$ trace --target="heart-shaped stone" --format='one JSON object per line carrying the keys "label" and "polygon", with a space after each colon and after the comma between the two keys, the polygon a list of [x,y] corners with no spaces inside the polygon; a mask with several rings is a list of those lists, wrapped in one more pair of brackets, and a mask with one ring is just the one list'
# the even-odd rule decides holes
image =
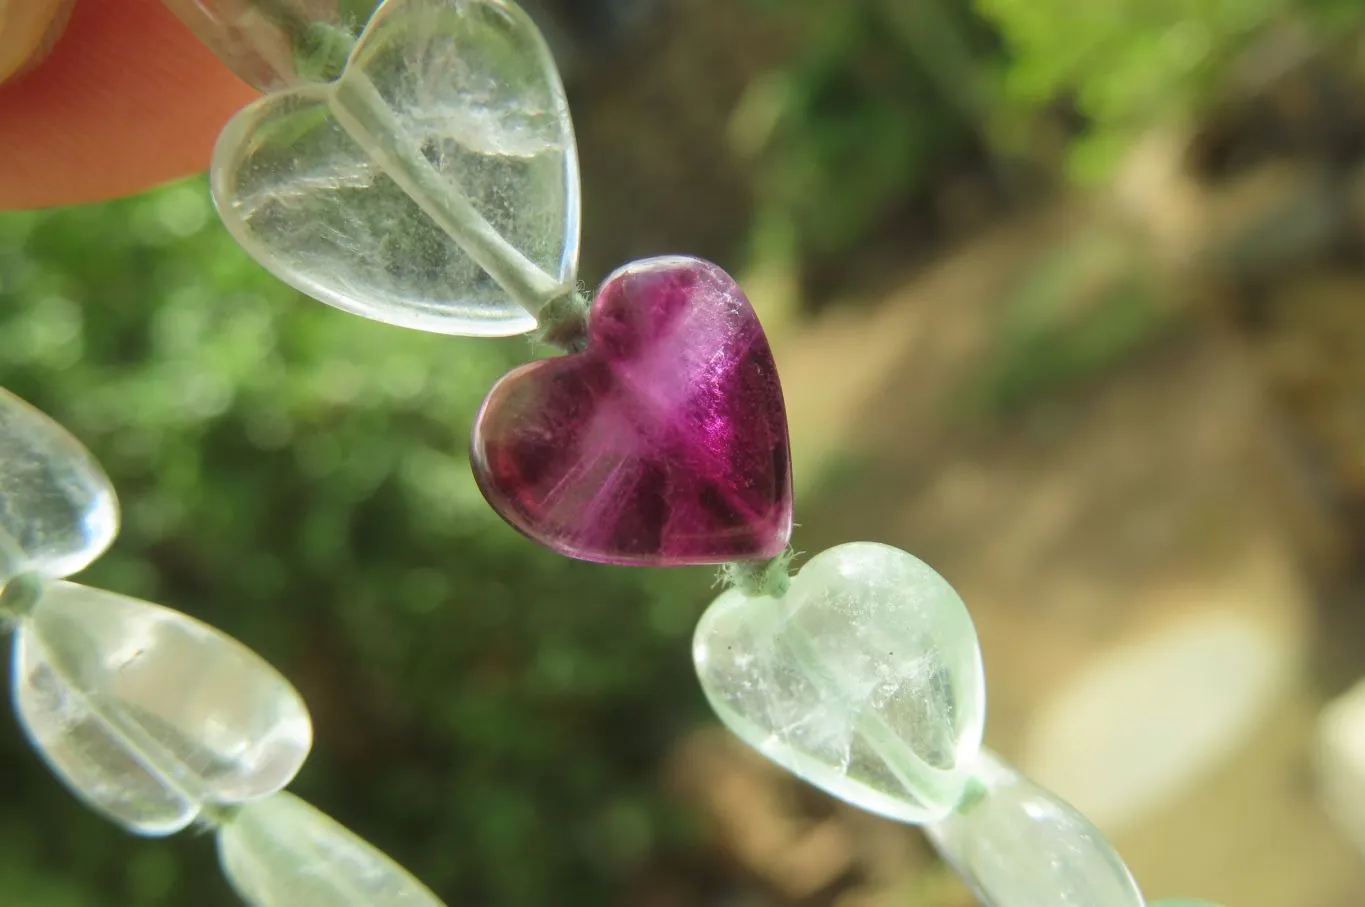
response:
{"label": "heart-shaped stone", "polygon": [[1128,868],[1104,835],[1072,807],[1027,779],[993,753],[983,752],[973,771],[972,789],[955,812],[926,828],[927,835],[942,856],[970,886],[982,903],[998,907],[1144,907],[1145,902]]}
{"label": "heart-shaped stone", "polygon": [[719,717],[736,735],[775,762],[832,795],[864,809],[906,822],[927,823],[948,814],[961,797],[981,746],[985,706],[984,677],[976,631],[962,600],[941,576],[913,556],[884,544],[857,542],[830,548],[806,562],[782,597],[750,596],[735,588],[724,593],[709,607],[696,628],[693,655],[702,688]]}
{"label": "heart-shaped stone", "polygon": [[776,556],[785,548],[793,525],[790,456],[784,402],[771,350],[753,309],[733,279],[716,265],[693,258],[667,257],[634,262],[613,273],[601,286],[590,312],[587,345],[584,352],[530,363],[507,374],[492,388],[478,416],[471,449],[475,475],[488,501],[512,526],[558,552],[578,559],[625,565],[684,565]]}
{"label": "heart-shaped stone", "polygon": [[267,269],[302,292],[347,311],[393,324],[442,333],[484,336],[512,335],[533,329],[539,306],[571,290],[575,279],[579,222],[578,168],[571,121],[559,76],[541,35],[524,11],[502,0],[387,0],[369,21],[339,79],[268,95],[242,110],[223,131],[214,154],[212,185],[215,202],[231,234]]}
{"label": "heart-shaped stone", "polygon": [[445,907],[433,893],[392,860],[328,816],[285,791],[242,807],[218,832],[218,853],[224,873],[245,902],[255,907]]}
{"label": "heart-shaped stone", "polygon": [[115,493],[102,468],[76,439],[48,416],[7,391],[0,389],[0,588],[17,574],[30,571],[56,579],[82,570],[108,547],[118,531],[118,511]]}
{"label": "heart-shaped stone", "polygon": [[306,709],[296,690],[260,656],[211,627],[171,609],[73,583],[50,584],[34,608],[20,622],[15,637],[13,667],[15,708],[31,741],[57,775],[87,803],[133,833],[164,836],[185,828],[210,804],[238,804],[272,794],[292,781],[310,749],[313,729]]}

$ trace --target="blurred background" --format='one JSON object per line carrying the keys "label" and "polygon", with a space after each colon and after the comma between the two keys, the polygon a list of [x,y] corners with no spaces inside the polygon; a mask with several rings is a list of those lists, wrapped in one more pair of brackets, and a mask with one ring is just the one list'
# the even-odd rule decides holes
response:
{"label": "blurred background", "polygon": [[[771,335],[787,393],[799,490],[797,547],[810,553],[845,540],[881,540],[920,554],[956,584],[978,620],[990,689],[988,743],[1091,816],[1114,839],[1150,896],[1201,895],[1238,907],[1359,907],[1365,896],[1365,708],[1346,695],[1365,667],[1365,93],[1365,6],[1348,0],[543,0],[529,5],[560,58],[576,118],[585,189],[582,276],[590,286],[631,257],[682,251],[715,259],[741,278]],[[689,633],[715,588],[712,571],[640,571],[571,563],[529,544],[490,513],[471,481],[465,450],[473,413],[491,381],[531,353],[524,339],[477,341],[423,335],[364,321],[297,297],[248,259],[218,226],[202,179],[105,206],[0,216],[0,382],[65,423],[105,464],[124,501],[126,528],[84,581],[178,607],[248,642],[296,682],[316,715],[317,748],[293,789],[392,854],[452,905],[690,907],[966,907],[973,902],[912,830],[842,808],[743,751],[713,725],[691,671]],[[133,841],[76,804],[7,722],[0,731],[0,904],[30,907],[215,907],[234,903],[204,837]]]}

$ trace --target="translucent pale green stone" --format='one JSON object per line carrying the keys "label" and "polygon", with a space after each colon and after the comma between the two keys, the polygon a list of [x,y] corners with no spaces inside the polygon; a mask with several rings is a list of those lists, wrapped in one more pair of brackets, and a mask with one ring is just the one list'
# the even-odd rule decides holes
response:
{"label": "translucent pale green stone", "polygon": [[217,142],[211,184],[221,216],[236,240],[276,276],[323,302],[380,321],[439,333],[497,336],[531,331],[540,305],[574,289],[578,248],[579,186],[576,150],[567,103],[550,52],[530,18],[515,5],[496,0],[390,0],[370,19],[339,81],[277,92],[250,105],[231,121]]}
{"label": "translucent pale green stone", "polygon": [[221,866],[232,885],[251,907],[444,907],[439,899],[395,862],[323,813],[288,793],[283,793],[246,805],[218,832],[218,847]]}
{"label": "translucent pale green stone", "polygon": [[[353,0],[322,2],[315,0],[269,0],[273,11],[259,0],[164,0],[167,6],[244,81],[263,92],[274,91],[315,78],[317,74],[309,70],[323,69],[314,60],[325,53],[327,31],[336,30],[343,39],[353,23],[343,20],[343,7],[371,6],[371,2],[357,3]],[[294,34],[282,25],[287,22],[294,24]]]}
{"label": "translucent pale green stone", "polygon": [[52,419],[7,391],[0,389],[0,586],[18,573],[30,571],[54,578],[70,575],[84,568],[107,548],[118,531],[118,512],[115,494],[104,472],[82,445]]}
{"label": "translucent pale green stone", "polygon": [[924,563],[903,551],[877,543],[851,543],[832,548],[811,559],[796,575],[783,598],[751,597],[736,589],[722,594],[701,618],[694,638],[694,660],[704,693],[721,719],[737,736],[780,765],[832,795],[864,809],[906,822],[926,822],[947,814],[958,801],[980,746],[984,720],[984,681],[977,635],[964,603],[944,579]]}
{"label": "translucent pale green stone", "polygon": [[259,656],[209,626],[167,608],[67,582],[52,583],[16,632],[13,665],[15,707],[30,740],[52,769],[86,803],[134,833],[164,836],[186,827],[209,805],[241,803],[271,794],[292,781],[310,749],[312,732],[306,708],[294,688]]}
{"label": "translucent pale green stone", "polygon": [[984,907],[1143,907],[1145,901],[1126,866],[1102,833],[1069,805],[1017,773],[994,754],[983,752],[972,788],[958,810],[925,830],[942,856],[973,889]]}

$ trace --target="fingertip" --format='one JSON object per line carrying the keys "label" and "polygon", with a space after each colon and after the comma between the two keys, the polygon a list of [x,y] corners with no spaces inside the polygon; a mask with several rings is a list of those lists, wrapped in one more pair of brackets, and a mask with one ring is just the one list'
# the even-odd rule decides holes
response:
{"label": "fingertip", "polygon": [[139,192],[160,183],[206,169],[216,136],[228,119],[256,94],[211,54],[158,0],[80,0],[63,35],[43,64],[0,87],[0,209],[21,209],[90,202]]}

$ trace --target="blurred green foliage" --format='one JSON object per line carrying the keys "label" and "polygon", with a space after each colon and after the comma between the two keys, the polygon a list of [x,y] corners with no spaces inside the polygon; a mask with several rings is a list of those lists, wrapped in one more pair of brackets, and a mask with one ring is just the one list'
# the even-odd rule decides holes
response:
{"label": "blurred green foliage", "polygon": [[[263,653],[300,687],[317,718],[317,747],[294,789],[388,851],[452,903],[489,903],[507,907],[601,903],[648,855],[688,829],[653,796],[652,768],[680,727],[702,714],[686,645],[709,575],[602,568],[561,559],[517,535],[491,513],[472,483],[467,460],[468,431],[484,391],[506,367],[532,354],[524,340],[476,341],[426,335],[369,322],[299,298],[246,257],[216,223],[203,182],[196,179],[118,204],[0,217],[0,382],[68,426],[104,463],[121,494],[125,526],[114,548],[80,579],[179,608],[224,629]],[[214,868],[209,840],[188,834],[168,842],[131,840],[80,807],[43,768],[12,723],[0,733],[0,768],[8,791],[0,821],[0,904],[30,907],[145,907],[236,904]]]}
{"label": "blurred green foliage", "polygon": [[[1073,98],[1089,124],[1070,151],[1069,174],[1084,184],[1106,178],[1136,133],[1157,120],[1196,115],[1230,62],[1271,25],[1292,19],[1329,32],[1359,27],[1365,19],[1365,7],[1353,0],[1111,0],[1079,5],[1068,0],[972,0],[1005,38],[1009,59],[1002,92],[1003,121],[1016,125],[1026,121],[1014,112],[1040,110],[1061,97]],[[1021,139],[1007,130],[996,138],[1003,148]]]}
{"label": "blurred green foliage", "polygon": [[[1123,0],[1079,5],[1068,0],[854,0],[844,3],[799,0],[782,8],[802,22],[798,54],[756,90],[746,111],[742,145],[761,154],[758,182],[760,252],[774,244],[795,261],[840,257],[863,242],[898,211],[932,193],[937,178],[965,157],[980,155],[982,172],[998,165],[1006,191],[1012,191],[1010,167],[1027,161],[1032,174],[1057,171],[1084,185],[1105,179],[1138,132],[1156,122],[1197,115],[1231,62],[1270,26],[1293,19],[1329,35],[1361,27],[1365,7],[1353,0]],[[1064,160],[1037,160],[1038,154],[1051,154],[1051,142],[1040,140],[1040,125],[1048,113],[1073,104],[1085,124],[1069,139]]]}
{"label": "blurred green foliage", "polygon": [[1080,238],[1057,247],[1037,261],[1030,261],[1004,299],[992,327],[992,346],[987,365],[946,401],[951,416],[971,420],[1004,417],[1106,371],[1145,346],[1178,320],[1176,307],[1164,302],[1163,288],[1150,272],[1132,236],[1098,226]]}
{"label": "blurred green foliage", "polygon": [[817,0],[799,0],[803,40],[793,61],[762,87],[757,120],[771,127],[751,141],[764,149],[757,190],[763,220],[786,225],[801,256],[840,256],[871,232],[909,198],[921,194],[944,163],[971,146],[988,114],[994,76],[989,64],[996,43],[986,27],[961,0],[862,0],[834,5]]}

